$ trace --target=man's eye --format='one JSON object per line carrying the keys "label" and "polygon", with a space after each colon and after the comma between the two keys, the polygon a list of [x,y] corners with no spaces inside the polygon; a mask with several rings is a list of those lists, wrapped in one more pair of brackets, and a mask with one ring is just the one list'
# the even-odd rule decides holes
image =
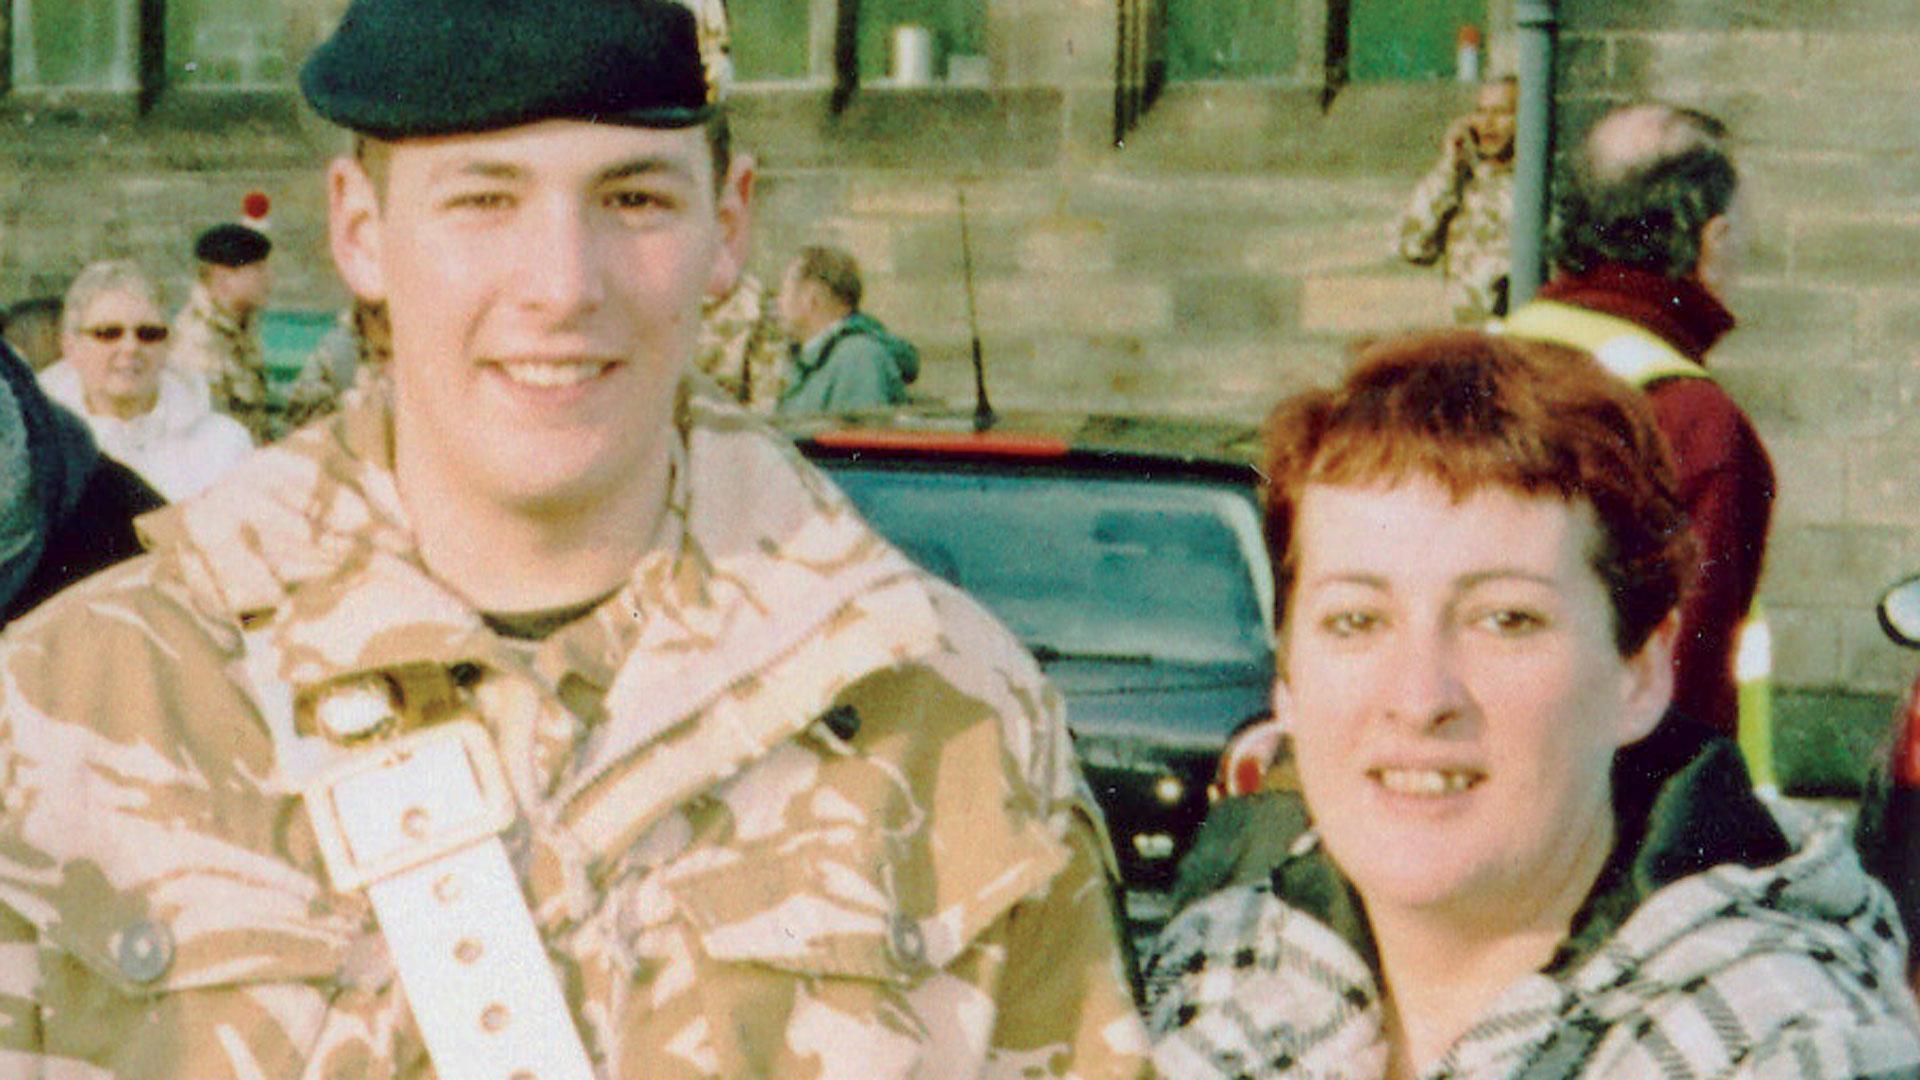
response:
{"label": "man's eye", "polygon": [[467,210],[496,210],[506,208],[510,203],[509,196],[505,192],[489,191],[476,191],[455,194],[448,199],[446,204],[450,209]]}
{"label": "man's eye", "polygon": [[667,200],[655,192],[639,190],[613,192],[607,196],[607,204],[613,210],[627,212],[652,210],[663,208],[667,205]]}

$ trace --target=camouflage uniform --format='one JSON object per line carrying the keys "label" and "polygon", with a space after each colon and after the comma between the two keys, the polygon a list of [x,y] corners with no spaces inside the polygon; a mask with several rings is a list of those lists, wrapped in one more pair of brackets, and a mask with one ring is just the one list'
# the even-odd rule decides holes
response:
{"label": "camouflage uniform", "polygon": [[301,372],[287,388],[282,423],[287,430],[296,429],[338,410],[345,394],[378,378],[384,369],[384,349],[378,344],[383,338],[375,325],[381,315],[357,303],[341,313],[334,327],[321,340],[303,364]]}
{"label": "camouflage uniform", "polygon": [[751,274],[742,274],[736,287],[724,298],[708,301],[703,309],[695,364],[718,382],[730,395],[756,412],[772,412],[787,381],[787,339],[776,323],[763,284]]}
{"label": "camouflage uniform", "polygon": [[262,350],[251,320],[243,324],[221,308],[202,284],[195,283],[189,300],[174,320],[169,362],[207,383],[214,409],[240,421],[248,430],[256,445],[263,445],[284,434],[277,417],[273,413]]}
{"label": "camouflage uniform", "polygon": [[1447,297],[1458,323],[1475,326],[1504,311],[1511,257],[1509,236],[1514,178],[1512,164],[1491,162],[1464,151],[1455,143],[1419,182],[1399,223],[1398,248],[1402,257],[1421,266],[1443,260]]}
{"label": "camouflage uniform", "polygon": [[[1053,694],[1019,646],[968,598],[916,569],[860,522],[840,494],[737,408],[691,395],[683,404],[665,535],[612,598],[539,643],[507,642],[420,566],[390,472],[388,404],[377,393],[251,459],[224,485],[142,521],[152,553],[75,588],[9,629],[0,663],[0,1072],[100,1077],[427,1077],[433,1074],[364,897],[327,888],[309,823],[287,781],[286,739],[328,758],[351,753],[312,734],[339,689],[390,679],[403,726],[477,718],[500,751],[520,815],[504,839],[598,1075],[612,1077],[1136,1076],[1144,1035],[1127,990],[1094,831]],[[242,672],[277,657],[269,678]]]}

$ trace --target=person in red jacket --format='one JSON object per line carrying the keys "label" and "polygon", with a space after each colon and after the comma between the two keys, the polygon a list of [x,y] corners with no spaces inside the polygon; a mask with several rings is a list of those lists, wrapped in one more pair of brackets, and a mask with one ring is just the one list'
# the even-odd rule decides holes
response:
{"label": "person in red jacket", "polygon": [[1763,565],[1776,483],[1768,453],[1748,417],[1705,368],[1708,352],[1736,323],[1724,300],[1738,250],[1734,226],[1738,179],[1722,122],[1693,109],[1642,103],[1616,109],[1597,122],[1577,150],[1558,206],[1554,278],[1507,322],[1508,334],[1557,340],[1591,350],[1610,369],[1642,387],[1676,458],[1679,492],[1702,553],[1682,608],[1681,635],[1676,652],[1676,712],[1726,735],[1735,732],[1739,718],[1733,663],[1737,632],[1752,605]]}

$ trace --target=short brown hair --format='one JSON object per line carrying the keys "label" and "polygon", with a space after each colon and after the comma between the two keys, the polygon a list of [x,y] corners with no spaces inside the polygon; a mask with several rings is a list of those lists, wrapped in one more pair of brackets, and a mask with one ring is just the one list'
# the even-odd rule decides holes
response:
{"label": "short brown hair", "polygon": [[1591,504],[1602,538],[1590,561],[1612,597],[1615,643],[1623,657],[1637,653],[1660,621],[1678,604],[1691,562],[1692,541],[1675,489],[1670,453],[1641,394],[1578,350],[1463,330],[1412,334],[1366,347],[1337,388],[1302,393],[1281,403],[1270,415],[1265,432],[1265,534],[1276,576],[1276,620],[1282,624],[1295,571],[1294,530],[1300,497],[1308,484],[1354,486],[1430,476],[1460,500],[1485,486]]}
{"label": "short brown hair", "polygon": [[858,263],[850,253],[837,248],[816,245],[802,248],[797,255],[794,265],[800,279],[818,282],[832,295],[850,309],[858,310],[863,291]]}

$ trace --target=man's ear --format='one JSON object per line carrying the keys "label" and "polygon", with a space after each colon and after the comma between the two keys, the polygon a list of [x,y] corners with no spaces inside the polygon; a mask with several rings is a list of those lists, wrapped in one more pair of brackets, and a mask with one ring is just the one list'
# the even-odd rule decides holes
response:
{"label": "man's ear", "polygon": [[735,155],[730,164],[728,174],[717,193],[716,212],[721,232],[721,243],[715,259],[707,290],[710,297],[726,296],[734,287],[747,264],[751,240],[752,198],[756,176],[754,159],[748,155]]}
{"label": "man's ear", "polygon": [[1736,252],[1733,220],[1729,214],[1720,214],[1709,219],[1702,227],[1695,276],[1716,298],[1724,303],[1735,267]]}
{"label": "man's ear", "polygon": [[1655,628],[1638,652],[1626,659],[1622,685],[1623,691],[1616,745],[1623,748],[1649,735],[1665,716],[1671,703],[1674,691],[1673,658],[1679,632],[1679,614],[1677,609],[1669,612]]}
{"label": "man's ear", "polygon": [[385,300],[384,265],[381,257],[382,221],[379,191],[360,163],[350,157],[339,157],[332,162],[327,173],[330,248],[339,273],[355,296],[370,303]]}

